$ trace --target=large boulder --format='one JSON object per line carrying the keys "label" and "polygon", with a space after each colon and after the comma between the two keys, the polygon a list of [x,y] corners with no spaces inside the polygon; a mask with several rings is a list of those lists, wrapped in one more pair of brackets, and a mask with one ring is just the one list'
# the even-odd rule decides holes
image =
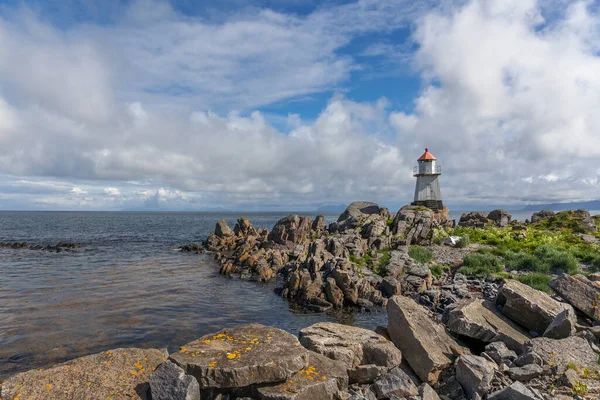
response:
{"label": "large boulder", "polygon": [[279,220],[268,235],[268,239],[278,244],[284,245],[294,248],[291,246],[298,244],[307,244],[310,239],[310,233],[312,226],[312,219],[309,217],[301,217],[297,215],[289,215]]}
{"label": "large boulder", "polygon": [[510,385],[489,395],[487,400],[540,400],[540,397],[536,395],[533,391],[520,382],[516,381]]}
{"label": "large boulder", "polygon": [[470,398],[473,398],[476,393],[482,396],[487,393],[491,386],[492,380],[497,367],[495,363],[489,361],[482,357],[471,355],[461,355],[455,364],[456,374],[456,378]]}
{"label": "large boulder", "polygon": [[418,389],[411,379],[399,366],[390,371],[387,375],[374,383],[372,387],[374,389],[378,399],[385,399],[392,398],[390,399],[403,398],[413,396],[417,396],[419,393]]}
{"label": "large boulder", "polygon": [[508,226],[511,222],[512,220],[512,216],[506,211],[502,209],[492,210],[487,216],[487,220],[488,219],[493,222],[496,226],[500,227],[504,227]]}
{"label": "large boulder", "polygon": [[420,206],[404,206],[397,212],[392,225],[392,233],[396,235],[406,236],[406,244],[418,244],[425,243],[432,237],[433,229],[436,225],[436,213],[430,209]]}
{"label": "large boulder", "polygon": [[436,383],[442,371],[448,367],[456,356],[470,352],[459,344],[445,331],[444,326],[432,319],[427,309],[419,305],[412,299],[401,296],[395,296],[387,302],[388,324],[388,332],[393,342],[402,352],[404,357],[423,382]]}
{"label": "large boulder", "polygon": [[559,302],[553,299],[548,295],[516,280],[507,280],[500,290],[496,302],[502,306],[502,313],[511,320],[532,331],[542,334],[548,327],[556,317],[557,315],[570,306]]}
{"label": "large boulder", "polygon": [[459,226],[463,227],[478,228],[482,228],[486,226],[490,221],[488,217],[489,214],[485,212],[470,212],[468,213],[463,213],[460,218],[458,224]]}
{"label": "large boulder", "polygon": [[332,360],[324,356],[312,352],[308,352],[308,366],[300,370],[285,381],[274,385],[263,386],[256,389],[259,399],[264,400],[311,400],[315,399],[330,400],[335,400],[343,398],[343,393],[348,385],[348,378],[346,369],[343,363]]}
{"label": "large boulder", "polygon": [[14,375],[6,380],[1,387],[0,399],[37,399],[52,400],[79,399],[102,400],[121,397],[137,399],[150,399],[147,395],[149,386],[148,382],[153,371],[159,364],[166,360],[167,354],[165,350],[129,348],[120,348],[72,360],[47,369],[37,370],[32,370]]}
{"label": "large boulder", "polygon": [[198,380],[201,389],[216,388],[228,388],[243,387],[256,384],[283,382],[308,365],[308,352],[302,348],[296,337],[282,330],[258,324],[251,324],[237,327],[224,329],[218,333],[206,335],[193,342],[184,345],[178,353],[171,354],[169,359],[181,367],[187,374],[192,375]]}
{"label": "large boulder", "polygon": [[574,334],[576,330],[577,317],[573,308],[570,306],[558,314],[544,332],[543,336],[554,339],[561,339],[566,338]]}
{"label": "large boulder", "polygon": [[386,222],[390,217],[389,211],[385,208],[379,207],[379,205],[373,202],[357,201],[350,204],[346,209],[339,217],[335,225],[337,230],[341,232],[358,228],[363,228],[365,237],[376,236],[380,235],[386,230],[387,226]]}
{"label": "large boulder", "polygon": [[559,295],[574,307],[595,321],[600,322],[600,287],[595,284],[582,275],[571,276],[566,274],[563,274],[549,282],[549,286]]}
{"label": "large boulder", "polygon": [[500,314],[493,303],[489,301],[477,299],[469,299],[460,301],[449,306],[444,310],[443,321],[450,331],[460,335],[479,340],[485,343],[490,343],[498,341],[504,342],[510,349],[519,353],[522,351],[522,345],[529,339],[526,333],[520,328]]}
{"label": "large boulder", "polygon": [[541,337],[532,339],[524,345],[525,350],[525,354],[534,354],[540,357],[542,366],[546,369],[554,368],[557,374],[561,374],[568,368],[569,364],[573,365],[582,370],[586,368],[595,371],[598,367],[598,354],[595,353],[586,339],[576,336],[572,336],[567,338],[558,340]]}
{"label": "large boulder", "polygon": [[220,238],[229,237],[234,235],[234,233],[228,225],[226,221],[227,220],[221,220],[216,223],[215,230],[215,235]]}
{"label": "large boulder", "polygon": [[535,223],[545,219],[547,219],[556,215],[557,214],[553,211],[549,210],[541,210],[543,211],[534,212],[532,215],[531,219],[531,223]]}
{"label": "large boulder", "polygon": [[375,332],[361,328],[326,322],[322,322],[305,328],[300,331],[299,339],[301,344],[308,349],[343,363],[349,371],[351,380],[355,381],[362,380],[364,384],[365,379],[358,379],[367,375],[378,377],[378,368],[359,368],[363,366],[369,366],[380,367],[383,372],[400,364],[402,360],[402,353],[393,343]]}

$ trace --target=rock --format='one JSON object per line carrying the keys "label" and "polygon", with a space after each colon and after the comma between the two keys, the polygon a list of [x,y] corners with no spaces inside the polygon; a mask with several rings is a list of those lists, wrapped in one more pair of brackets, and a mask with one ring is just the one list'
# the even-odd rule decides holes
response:
{"label": "rock", "polygon": [[206,335],[197,340],[183,346],[178,353],[171,354],[169,359],[181,367],[188,374],[192,375],[198,380],[201,389],[243,387],[255,384],[283,382],[308,365],[308,353],[301,346],[296,337],[284,331],[258,324],[251,324],[225,329],[215,334]]}
{"label": "rock", "polygon": [[582,368],[596,369],[597,365],[598,356],[591,348],[586,339],[575,336],[572,336],[567,338],[558,340],[546,338],[538,338],[532,339],[525,344],[526,353],[534,352],[542,358],[544,366],[549,366],[556,367],[558,375],[567,369],[568,364],[572,364]]}
{"label": "rock", "polygon": [[390,259],[386,267],[387,275],[392,277],[396,279],[402,274],[407,261],[409,257],[407,253],[401,251],[395,250],[390,253]]}
{"label": "rock", "polygon": [[517,358],[517,354],[513,351],[507,348],[507,346],[503,342],[497,341],[499,342],[493,342],[485,346],[485,353],[488,354],[499,366],[505,360],[513,361]]}
{"label": "rock", "polygon": [[180,367],[168,360],[160,365],[152,375],[149,381],[151,392],[152,400],[200,400],[200,391],[198,383],[194,377],[187,375]]}
{"label": "rock", "polygon": [[455,356],[468,353],[468,350],[461,346],[447,333],[442,325],[430,318],[427,309],[419,305],[411,299],[401,296],[395,296],[387,302],[388,324],[388,332],[394,343],[403,353],[404,357],[423,382],[434,383],[438,380],[440,373],[450,365]]}
{"label": "rock", "polygon": [[301,217],[297,215],[289,215],[279,220],[268,235],[268,239],[276,243],[293,248],[293,245],[302,244],[307,244],[309,241],[309,235],[312,225],[312,219],[308,217]]}
{"label": "rock", "polygon": [[543,211],[535,212],[533,213],[531,219],[531,223],[535,223],[548,218],[552,217],[556,215],[554,211],[548,210],[541,210]]}
{"label": "rock", "polygon": [[480,340],[486,343],[490,343],[498,341],[502,341],[512,350],[520,354],[522,345],[528,340],[528,336],[518,327],[499,313],[494,304],[489,301],[474,299],[468,299],[450,305],[444,310],[443,321],[451,332],[471,338]]}
{"label": "rock", "polygon": [[322,215],[318,215],[313,222],[311,228],[312,230],[317,232],[321,232],[325,230],[326,224],[325,217]]}
{"label": "rock", "polygon": [[511,385],[493,393],[488,396],[488,400],[541,400],[533,391],[528,388],[521,382],[518,381],[511,384]]}
{"label": "rock", "polygon": [[341,363],[330,359],[326,357],[309,351],[308,365],[290,377],[284,382],[271,386],[258,387],[257,391],[259,400],[311,400],[315,399],[332,400],[342,398],[342,392],[348,387],[348,378],[345,366]]}
{"label": "rock", "polygon": [[220,221],[216,223],[215,231],[215,235],[220,238],[229,237],[234,235],[233,231],[231,230],[226,221],[227,220],[220,220]]}
{"label": "rock", "polygon": [[529,330],[542,334],[548,327],[556,317],[560,313],[569,306],[553,299],[548,295],[516,280],[507,280],[500,290],[496,302],[497,304],[502,305],[502,312],[505,316]]}
{"label": "rock", "polygon": [[419,393],[417,388],[408,375],[400,368],[396,367],[391,370],[385,377],[375,382],[373,386],[378,399],[383,399],[399,397],[417,396]]}
{"label": "rock", "polygon": [[147,395],[149,387],[148,383],[153,370],[166,359],[167,354],[164,350],[128,348],[120,348],[75,359],[44,370],[32,370],[14,375],[6,380],[1,387],[0,397],[4,399],[12,399],[16,398],[53,400],[76,399],[105,400],[112,397],[116,398],[120,396],[137,399],[150,399]]}
{"label": "rock", "polygon": [[574,307],[595,321],[600,322],[600,287],[588,280],[585,276],[581,275],[569,276],[571,275],[563,274],[549,282],[549,286],[559,295]]}
{"label": "rock", "polygon": [[450,246],[454,246],[463,238],[460,236],[449,236],[444,239],[443,244],[446,245]]}
{"label": "rock", "polygon": [[440,400],[440,398],[438,395],[431,386],[426,383],[425,383],[419,387],[419,396],[420,394],[422,400]]}
{"label": "rock", "polygon": [[384,219],[385,217],[381,215],[382,210],[377,203],[361,201],[357,201],[350,204],[346,209],[339,217],[337,221],[338,230],[343,231],[360,227],[375,219]]}
{"label": "rock", "polygon": [[540,355],[533,351],[529,351],[522,354],[517,357],[513,362],[517,367],[522,367],[526,365],[533,364],[537,365],[542,366],[544,365],[544,361]]}
{"label": "rock", "polygon": [[459,219],[458,226],[465,227],[479,228],[483,228],[489,221],[488,217],[488,213],[482,212],[470,212],[468,213],[463,213]]}
{"label": "rock", "polygon": [[396,279],[391,276],[386,276],[382,281],[380,285],[381,293],[387,298],[393,297],[393,296],[401,294],[401,284]]}
{"label": "rock", "polygon": [[325,285],[325,293],[328,301],[332,304],[334,308],[342,308],[344,303],[344,295],[342,291],[337,286],[333,278],[328,278]]}
{"label": "rock", "polygon": [[437,220],[441,214],[435,213],[431,210],[421,206],[403,206],[397,213],[393,222],[392,229],[393,234],[406,235],[406,244],[419,244],[428,242],[433,232],[433,228],[439,224]]}
{"label": "rock", "polygon": [[510,214],[504,210],[500,209],[498,209],[490,212],[487,216],[487,218],[493,222],[496,226],[500,227],[504,227],[508,226],[511,222],[512,218],[511,214]]}
{"label": "rock", "polygon": [[595,272],[597,273],[590,274],[588,277],[589,280],[593,282],[600,282],[600,272]]}
{"label": "rock", "polygon": [[463,388],[465,392],[469,397],[473,397],[476,393],[482,395],[488,392],[497,367],[494,363],[487,360],[485,358],[472,355],[461,355],[455,364],[456,372],[456,378]]}
{"label": "rock", "polygon": [[337,287],[341,289],[344,295],[345,302],[351,305],[355,305],[358,300],[358,291],[355,285],[350,276],[348,271],[336,269],[332,272],[331,276],[335,281]]}
{"label": "rock", "polygon": [[462,387],[458,381],[457,381],[455,376],[452,375],[442,380],[441,379],[437,388],[437,392],[441,398],[445,400],[450,399],[463,400],[467,398]]}
{"label": "rock", "polygon": [[351,376],[355,376],[352,372],[362,365],[372,365],[389,368],[399,365],[402,360],[402,353],[394,344],[375,332],[361,328],[326,322],[321,322],[305,328],[300,331],[300,342],[305,348],[341,362],[345,365]]}
{"label": "rock", "polygon": [[354,369],[348,371],[350,382],[361,384],[369,384],[386,375],[388,371],[387,367],[378,366],[373,364],[366,365],[360,365]]}
{"label": "rock", "polygon": [[555,317],[542,336],[554,339],[562,339],[570,336],[575,333],[575,326],[577,322],[577,318],[573,308],[569,306]]}
{"label": "rock", "polygon": [[511,379],[522,382],[527,382],[531,380],[540,376],[543,371],[542,367],[536,364],[529,364],[522,367],[513,367],[508,370],[508,374]]}
{"label": "rock", "polygon": [[577,385],[580,380],[580,379],[576,371],[572,369],[567,369],[563,374],[562,378],[561,379],[563,384],[566,386],[571,388]]}

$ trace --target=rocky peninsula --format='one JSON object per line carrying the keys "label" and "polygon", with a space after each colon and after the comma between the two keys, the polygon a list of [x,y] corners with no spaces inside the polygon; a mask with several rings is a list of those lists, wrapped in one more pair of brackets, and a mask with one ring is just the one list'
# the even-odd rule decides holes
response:
{"label": "rocky peninsula", "polygon": [[12,376],[1,385],[2,399],[232,399],[328,399],[499,400],[600,399],[600,257],[598,220],[585,211],[537,212],[526,223],[515,221],[504,210],[464,214],[457,223],[449,220],[447,210],[436,212],[420,206],[404,206],[395,215],[374,203],[354,202],[328,227],[323,216],[313,219],[293,214],[279,221],[271,231],[254,228],[248,219],[240,218],[233,230],[222,220],[203,244],[182,245],[182,251],[213,252],[223,275],[259,281],[279,280],[278,293],[296,306],[312,312],[385,309],[389,325],[371,330],[331,323],[318,323],[300,330],[299,336],[268,326],[254,324],[225,329],[182,345],[173,355],[158,349],[117,349],[76,359],[44,370],[33,370]]}

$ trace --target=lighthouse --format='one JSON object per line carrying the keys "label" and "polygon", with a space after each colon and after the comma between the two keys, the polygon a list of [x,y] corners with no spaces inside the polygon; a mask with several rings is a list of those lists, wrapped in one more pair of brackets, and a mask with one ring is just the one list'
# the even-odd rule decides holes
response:
{"label": "lighthouse", "polygon": [[441,174],[441,167],[437,164],[437,160],[429,151],[427,147],[424,154],[417,160],[418,165],[413,168],[413,175],[417,178],[414,197],[413,205],[419,205],[424,206],[433,210],[442,210],[443,206],[440,188],[438,178]]}

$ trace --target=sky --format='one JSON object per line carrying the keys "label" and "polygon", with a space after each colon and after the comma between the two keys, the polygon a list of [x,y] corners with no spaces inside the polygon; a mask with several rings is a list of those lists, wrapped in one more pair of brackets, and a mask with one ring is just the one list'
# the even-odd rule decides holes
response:
{"label": "sky", "polygon": [[440,183],[445,203],[460,208],[502,205],[517,208],[528,204],[600,199],[600,13],[597,1],[533,0],[352,0],[225,0],[220,2],[188,0],[0,0],[0,210],[277,210],[313,210],[320,206],[367,200],[395,208],[412,201],[415,181],[411,170],[427,145],[442,167]]}

